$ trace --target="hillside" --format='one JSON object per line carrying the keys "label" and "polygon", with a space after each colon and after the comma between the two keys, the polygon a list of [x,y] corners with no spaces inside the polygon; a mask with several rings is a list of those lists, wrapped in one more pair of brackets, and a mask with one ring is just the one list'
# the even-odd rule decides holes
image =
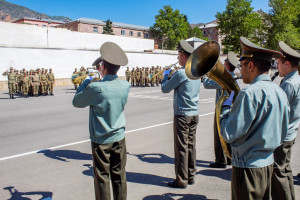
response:
{"label": "hillside", "polygon": [[39,18],[48,19],[65,21],[68,20],[68,21],[72,21],[69,17],[59,16],[49,16],[45,14],[36,12],[32,10],[25,7],[10,3],[4,0],[0,0],[0,21],[13,21],[22,18]]}

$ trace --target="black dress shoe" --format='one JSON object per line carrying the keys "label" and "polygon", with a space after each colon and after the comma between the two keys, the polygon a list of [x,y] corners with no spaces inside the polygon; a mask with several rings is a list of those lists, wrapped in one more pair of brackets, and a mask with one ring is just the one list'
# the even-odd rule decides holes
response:
{"label": "black dress shoe", "polygon": [[190,180],[189,179],[188,184],[191,185],[195,184],[195,181],[194,180]]}
{"label": "black dress shoe", "polygon": [[177,181],[170,181],[172,182],[168,182],[167,185],[174,188],[186,188],[187,186],[180,185],[177,183],[175,182]]}
{"label": "black dress shoe", "polygon": [[225,168],[228,166],[225,164],[215,163],[211,163],[209,166],[212,168]]}

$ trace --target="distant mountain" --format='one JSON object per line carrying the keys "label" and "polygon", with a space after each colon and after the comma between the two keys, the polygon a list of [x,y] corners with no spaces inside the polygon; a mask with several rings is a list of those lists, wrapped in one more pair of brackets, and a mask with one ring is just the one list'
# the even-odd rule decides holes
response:
{"label": "distant mountain", "polygon": [[45,14],[36,12],[25,7],[10,3],[4,0],[0,0],[0,21],[14,21],[21,18],[39,18],[56,20],[67,21],[72,21],[69,17],[59,16],[49,16]]}

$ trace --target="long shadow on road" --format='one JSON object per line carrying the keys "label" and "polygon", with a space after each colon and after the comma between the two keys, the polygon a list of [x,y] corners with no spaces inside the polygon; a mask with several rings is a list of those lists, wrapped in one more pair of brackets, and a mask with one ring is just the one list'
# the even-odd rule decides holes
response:
{"label": "long shadow on road", "polygon": [[6,187],[2,189],[7,190],[10,192],[11,196],[8,200],[31,200],[32,198],[29,197],[35,197],[34,199],[38,199],[36,197],[39,196],[40,196],[39,200],[52,200],[53,193],[51,192],[38,191],[32,192],[20,192],[16,189],[14,189],[14,186],[8,186],[10,187]]}
{"label": "long shadow on road", "polygon": [[84,153],[83,153],[79,151],[69,150],[53,150],[45,149],[47,150],[42,150],[38,152],[43,154],[47,157],[61,161],[66,162],[70,162],[66,159],[84,160],[92,160],[92,154]]}
{"label": "long shadow on road", "polygon": [[181,194],[165,193],[167,194],[158,195],[154,195],[148,196],[143,198],[143,200],[176,200],[174,199],[179,200],[209,200],[205,197],[207,196],[192,194]]}

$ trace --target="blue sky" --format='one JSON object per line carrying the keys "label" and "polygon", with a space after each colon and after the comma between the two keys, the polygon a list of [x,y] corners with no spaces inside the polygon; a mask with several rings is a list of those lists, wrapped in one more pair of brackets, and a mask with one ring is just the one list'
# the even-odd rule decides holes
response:
{"label": "blue sky", "polygon": [[[227,0],[151,0],[104,0],[29,0],[6,0],[9,2],[26,7],[32,10],[50,15],[51,16],[67,16],[74,20],[82,17],[103,20],[109,19],[112,21],[137,25],[148,26],[152,26],[155,22],[155,17],[158,13],[158,10],[163,8],[164,5],[170,5],[174,9],[179,9],[181,14],[186,14],[190,23],[206,23],[215,20],[215,13],[225,11]],[[251,6],[256,10],[262,9],[263,11],[268,12],[270,8],[268,6],[268,0],[252,0]]]}

